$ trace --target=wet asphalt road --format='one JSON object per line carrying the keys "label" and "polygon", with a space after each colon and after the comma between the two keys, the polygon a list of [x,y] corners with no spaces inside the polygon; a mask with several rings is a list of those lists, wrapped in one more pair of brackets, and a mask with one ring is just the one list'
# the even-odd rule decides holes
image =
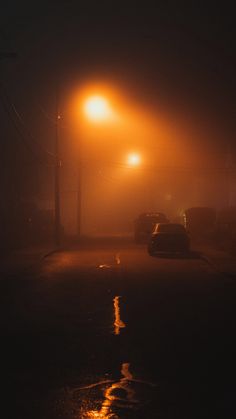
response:
{"label": "wet asphalt road", "polygon": [[144,245],[113,244],[63,252],[52,255],[20,275],[12,274],[1,278],[1,345],[2,408],[5,418],[39,419],[118,418],[236,418],[236,372],[235,363],[236,351],[235,330],[236,308],[236,283],[220,275],[194,254],[186,258],[163,257],[159,258],[149,256]]}

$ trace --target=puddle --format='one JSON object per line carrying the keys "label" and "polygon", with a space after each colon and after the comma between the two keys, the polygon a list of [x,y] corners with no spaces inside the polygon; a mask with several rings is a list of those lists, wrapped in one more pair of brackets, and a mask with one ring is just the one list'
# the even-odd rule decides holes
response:
{"label": "puddle", "polygon": [[[124,418],[123,412],[126,411],[137,412],[140,408],[144,406],[155,398],[154,391],[156,395],[157,385],[153,383],[137,379],[136,380],[130,370],[130,363],[122,363],[120,372],[122,377],[118,380],[102,380],[96,383],[81,387],[73,390],[72,398],[76,401],[81,404],[79,411],[79,416],[75,416],[75,418],[87,419],[88,418]],[[101,392],[100,397],[97,392]]]}

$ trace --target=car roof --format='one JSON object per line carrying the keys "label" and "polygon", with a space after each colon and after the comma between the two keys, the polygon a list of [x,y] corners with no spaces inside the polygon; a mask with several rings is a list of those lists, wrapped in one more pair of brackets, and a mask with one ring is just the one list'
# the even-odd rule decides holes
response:
{"label": "car roof", "polygon": [[186,232],[185,228],[182,224],[178,223],[156,223],[155,227],[155,231],[158,232],[169,233]]}
{"label": "car roof", "polygon": [[140,217],[145,217],[160,216],[165,216],[165,214],[161,212],[154,212],[152,213],[144,213],[140,214]]}

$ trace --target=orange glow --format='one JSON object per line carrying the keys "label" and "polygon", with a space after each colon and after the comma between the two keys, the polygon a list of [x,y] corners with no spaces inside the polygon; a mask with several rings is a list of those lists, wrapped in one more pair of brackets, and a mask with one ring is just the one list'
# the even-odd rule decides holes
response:
{"label": "orange glow", "polygon": [[124,328],[126,327],[125,323],[121,320],[120,315],[119,298],[121,297],[117,296],[116,296],[113,301],[114,303],[114,307],[115,319],[114,324],[115,328],[114,331],[115,335],[119,335],[120,333],[120,328]]}
{"label": "orange glow", "polygon": [[128,160],[127,158],[128,165],[133,166],[138,166],[140,164],[141,160],[140,155],[135,153],[131,153],[133,154],[128,155]]}
{"label": "orange glow", "polygon": [[[79,124],[79,128],[81,131],[81,127],[85,129],[85,134],[88,135],[89,129],[94,130],[93,122],[99,127],[99,133],[101,129],[108,129],[110,123],[117,123],[121,124],[123,108],[123,101],[119,92],[117,92],[115,88],[105,83],[99,82],[93,82],[91,83],[82,85],[74,90],[71,96],[69,103],[68,113],[72,119],[72,124]],[[76,125],[75,127],[76,131],[78,129]]]}
{"label": "orange glow", "polygon": [[84,107],[84,111],[87,117],[91,120],[97,122],[109,119],[111,115],[111,109],[108,100],[102,96],[96,95],[88,98],[85,102]]}
{"label": "orange glow", "polygon": [[[136,379],[130,371],[130,363],[126,362],[121,364],[121,377],[119,380],[111,379],[102,380],[84,387],[79,388],[76,393],[78,394],[78,390],[88,390],[100,387],[103,392],[104,399],[102,402],[100,409],[92,410],[87,410],[87,406],[91,407],[91,401],[88,399],[84,399],[85,403],[84,404],[83,414],[79,417],[95,419],[93,418],[108,419],[119,417],[114,412],[117,408],[128,409],[132,412],[138,407],[143,405],[143,401],[140,397],[141,393],[137,394],[136,388],[136,384],[143,385],[147,388],[150,387],[156,387],[156,384],[151,382],[145,381],[141,379]],[[89,392],[89,398],[91,397]],[[98,401],[96,400],[96,406]],[[105,385],[105,389],[103,389]]]}
{"label": "orange glow", "polygon": [[[104,394],[105,400],[103,401],[101,409],[98,411],[91,411],[87,412],[87,418],[110,418],[114,416],[112,412],[112,406],[114,402],[118,407],[129,407],[135,405],[137,405],[138,401],[135,397],[135,391],[131,387],[129,382],[134,381],[132,375],[129,370],[130,363],[122,363],[121,373],[123,377],[118,381],[113,383],[106,389]],[[116,390],[121,390],[126,394],[122,397],[117,397],[115,393]]]}

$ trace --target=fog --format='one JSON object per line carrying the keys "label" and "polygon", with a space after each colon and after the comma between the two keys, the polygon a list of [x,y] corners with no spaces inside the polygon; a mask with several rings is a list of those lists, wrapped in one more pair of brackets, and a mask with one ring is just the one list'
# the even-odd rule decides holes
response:
{"label": "fog", "polygon": [[[126,83],[93,83],[87,84],[83,81],[78,84],[61,88],[60,95],[58,129],[60,171],[60,197],[61,223],[65,235],[76,235],[78,231],[78,186],[81,181],[81,234],[86,235],[120,235],[133,233],[135,219],[141,212],[156,211],[164,212],[170,219],[176,219],[186,208],[194,206],[209,206],[219,209],[236,204],[234,164],[234,151],[231,147],[232,135],[228,126],[215,114],[181,102],[163,100],[163,96],[154,99],[148,97],[143,85],[136,89],[129,88]],[[2,191],[4,198],[1,205],[2,223],[2,233],[15,239],[18,235],[24,239],[28,234],[35,239],[41,235],[32,225],[39,223],[40,216],[46,220],[46,239],[53,238],[53,218],[55,193],[54,186],[55,166],[54,151],[56,128],[54,85],[48,90],[44,87],[39,95],[38,101],[31,100],[26,107],[23,96],[16,96],[13,90],[9,92],[18,114],[13,113],[13,119],[3,116],[6,141],[2,143],[2,154],[4,162],[2,166]],[[85,99],[95,94],[103,96],[108,102],[111,111],[109,117],[98,121],[90,120],[84,111]],[[139,164],[133,165],[129,164],[128,155],[139,155]],[[25,126],[30,128],[33,136],[28,135]],[[77,168],[81,166],[80,177]],[[9,224],[10,232],[5,228]],[[13,218],[17,224],[12,223]]]}
{"label": "fog", "polygon": [[[168,4],[157,5],[153,9],[142,7],[134,13],[133,7],[125,6],[125,13],[119,14],[113,6],[109,9],[99,3],[91,14],[90,5],[82,5],[83,13],[78,2],[68,2],[55,8],[50,5],[35,12],[35,5],[7,8],[2,14],[2,51],[17,53],[13,61],[3,54],[1,64],[1,101],[0,114],[2,135],[0,147],[2,159],[0,170],[2,200],[0,209],[2,237],[35,237],[41,236],[36,227],[40,219],[47,219],[47,237],[53,237],[53,224],[55,197],[55,148],[56,128],[58,128],[60,174],[59,191],[62,228],[66,234],[76,235],[78,230],[78,194],[81,201],[81,230],[84,235],[124,234],[133,233],[133,220],[143,211],[162,211],[173,220],[187,208],[193,206],[210,206],[219,209],[236,204],[234,159],[235,153],[235,84],[232,41],[235,28],[231,12],[227,7],[229,20],[213,7],[203,12],[200,7],[185,11],[173,5],[171,15]],[[92,95],[99,95],[107,100],[109,107],[108,117],[95,122],[84,113],[84,103]],[[139,165],[130,165],[128,155],[139,155]],[[56,104],[61,115],[57,121]],[[215,21],[212,17],[215,13],[220,18]]]}
{"label": "fog", "polygon": [[[136,99],[132,102],[132,97],[120,89],[119,94],[113,92],[112,87],[99,86],[100,90],[96,87],[95,92],[106,94],[115,117],[107,120],[97,122],[87,120],[82,109],[82,100],[85,94],[78,96],[77,101],[73,102],[76,118],[72,121],[69,129],[62,129],[60,138],[62,162],[61,181],[62,223],[67,233],[76,234],[78,204],[77,200],[78,182],[78,165],[81,158],[81,220],[82,234],[93,235],[125,234],[132,233],[134,220],[141,212],[156,211],[164,212],[170,219],[176,218],[187,208],[193,206],[210,206],[217,209],[234,204],[233,174],[229,171],[233,164],[229,147],[225,138],[225,132],[218,127],[216,122],[197,113],[175,109],[172,105],[169,110],[159,103],[154,107]],[[128,163],[129,153],[137,153],[140,157],[140,162],[135,167]],[[92,92],[91,86],[89,87],[85,92]]]}

